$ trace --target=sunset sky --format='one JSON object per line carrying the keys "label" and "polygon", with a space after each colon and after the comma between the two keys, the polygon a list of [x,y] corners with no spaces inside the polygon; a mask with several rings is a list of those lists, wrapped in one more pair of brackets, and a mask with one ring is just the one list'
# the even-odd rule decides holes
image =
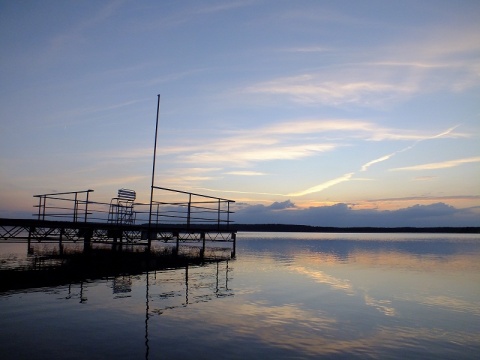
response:
{"label": "sunset sky", "polygon": [[319,1],[244,0],[236,1],[0,1],[0,217],[31,216],[35,193],[94,189],[93,200],[109,201],[119,188],[136,189],[139,201],[149,200],[157,97],[161,93],[156,185],[236,200],[236,222],[290,223],[331,226],[480,226],[480,1],[452,1]]}

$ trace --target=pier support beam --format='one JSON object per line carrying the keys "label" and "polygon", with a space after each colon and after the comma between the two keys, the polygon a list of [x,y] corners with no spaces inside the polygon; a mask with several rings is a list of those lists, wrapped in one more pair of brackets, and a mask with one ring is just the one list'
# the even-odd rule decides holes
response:
{"label": "pier support beam", "polygon": [[63,255],[63,249],[64,251],[63,242],[63,237],[65,229],[63,228],[60,229],[59,242],[59,254],[62,255]]}
{"label": "pier support beam", "polygon": [[172,235],[176,236],[176,246],[174,251],[174,255],[176,255],[176,257],[179,253],[179,247],[180,233],[175,233]]}
{"label": "pier support beam", "polygon": [[202,247],[200,251],[200,258],[203,260],[205,252],[205,232],[202,232],[200,235],[202,242]]}
{"label": "pier support beam", "polygon": [[231,236],[233,243],[231,257],[234,258],[236,257],[236,233],[232,233]]}
{"label": "pier support beam", "polygon": [[84,241],[84,253],[88,253],[90,251],[91,247],[91,241],[93,234],[93,229],[91,228],[87,228],[86,230],[85,228]]}
{"label": "pier support beam", "polygon": [[30,225],[29,230],[27,242],[27,254],[33,254],[33,248],[31,246],[31,236],[34,231],[35,233],[35,227],[31,226]]}

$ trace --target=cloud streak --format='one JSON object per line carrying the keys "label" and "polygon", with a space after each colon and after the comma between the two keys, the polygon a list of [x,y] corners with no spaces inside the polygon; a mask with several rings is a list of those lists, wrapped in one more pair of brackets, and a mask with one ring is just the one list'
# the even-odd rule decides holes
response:
{"label": "cloud streak", "polygon": [[[333,119],[301,119],[293,121],[287,121],[254,129],[248,131],[240,130],[212,137],[207,144],[204,140],[171,146],[164,146],[160,155],[176,156],[179,163],[212,164],[218,165],[223,164],[242,166],[247,166],[254,163],[278,160],[296,160],[306,158],[347,146],[353,141],[383,141],[387,140],[398,141],[422,141],[442,137],[466,137],[467,135],[454,132],[455,127],[439,134],[433,134],[424,132],[380,127],[374,123],[363,120]],[[412,145],[396,152],[383,156],[363,165],[361,171],[366,171],[371,165],[384,161],[401,152],[411,149]]]}
{"label": "cloud streak", "polygon": [[471,158],[466,158],[446,161],[442,162],[431,163],[419,165],[390,169],[390,171],[412,171],[431,170],[435,170],[455,167],[470,163],[480,162],[480,157],[469,157]]}
{"label": "cloud streak", "polygon": [[430,136],[425,137],[417,140],[414,144],[392,153],[373,160],[368,162],[363,165],[362,166],[360,171],[365,172],[363,171],[367,171],[369,167],[375,164],[388,160],[394,156],[398,154],[412,149],[419,143],[423,141],[435,139],[445,137],[448,135],[452,134],[452,133],[458,126],[459,125],[452,127],[438,134]]}
{"label": "cloud streak", "polygon": [[406,84],[390,83],[378,80],[378,81],[373,80],[343,81],[334,80],[326,81],[323,74],[303,74],[296,76],[281,78],[253,85],[243,91],[247,93],[269,95],[278,95],[285,96],[294,102],[304,104],[317,104],[319,103],[337,106],[345,104],[352,104],[360,106],[375,106],[392,98],[402,97],[413,94],[416,90],[415,87]]}
{"label": "cloud streak", "polygon": [[355,173],[347,173],[342,176],[325,182],[315,186],[299,192],[288,194],[287,196],[297,197],[306,195],[314,193],[320,192],[331,187],[343,182],[349,181]]}
{"label": "cloud streak", "polygon": [[231,171],[226,173],[226,174],[231,175],[248,176],[261,176],[266,175],[266,174],[262,172],[250,171]]}
{"label": "cloud streak", "polygon": [[[369,167],[375,164],[386,161],[398,154],[413,149],[419,142],[441,138],[450,135],[458,126],[450,128],[435,135],[427,136],[418,140],[413,144],[395,152],[391,153],[370,161],[362,165],[360,169],[361,173],[367,171]],[[320,192],[340,183],[352,180],[352,179],[356,172],[350,172],[338,178],[330,180],[318,185],[305,190],[287,195],[295,197]],[[443,163],[438,166],[446,167],[456,166],[458,165],[467,162],[479,161],[480,157],[478,158],[464,159],[456,161]],[[400,170],[412,169],[410,168],[405,168],[401,169],[395,169]],[[437,164],[429,164],[433,166]]]}

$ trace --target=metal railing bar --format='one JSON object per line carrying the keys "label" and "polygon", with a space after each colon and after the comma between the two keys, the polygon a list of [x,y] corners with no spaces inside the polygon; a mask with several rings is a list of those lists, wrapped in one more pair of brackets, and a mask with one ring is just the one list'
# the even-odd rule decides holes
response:
{"label": "metal railing bar", "polygon": [[191,192],[189,192],[178,190],[171,189],[162,187],[154,186],[152,187],[156,189],[162,190],[179,193],[201,197],[208,198],[230,202],[235,202],[235,201],[227,199],[215,197],[213,196],[204,195]]}
{"label": "metal railing bar", "polygon": [[33,197],[44,197],[54,195],[62,195],[71,194],[86,193],[95,191],[91,189],[90,189],[88,190],[79,191],[65,192],[60,192],[47,194],[43,194],[33,195]]}

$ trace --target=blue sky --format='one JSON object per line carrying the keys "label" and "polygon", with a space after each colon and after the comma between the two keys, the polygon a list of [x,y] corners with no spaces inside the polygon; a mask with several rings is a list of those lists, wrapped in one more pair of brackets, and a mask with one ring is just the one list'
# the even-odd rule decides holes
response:
{"label": "blue sky", "polygon": [[156,185],[236,199],[237,222],[280,222],[343,226],[480,226],[480,1],[288,1],[248,0],[238,1],[0,1],[0,216],[7,217],[33,212],[34,194],[95,188],[94,200],[107,201],[122,187],[137,190],[139,201],[149,201],[157,94],[161,94]]}

